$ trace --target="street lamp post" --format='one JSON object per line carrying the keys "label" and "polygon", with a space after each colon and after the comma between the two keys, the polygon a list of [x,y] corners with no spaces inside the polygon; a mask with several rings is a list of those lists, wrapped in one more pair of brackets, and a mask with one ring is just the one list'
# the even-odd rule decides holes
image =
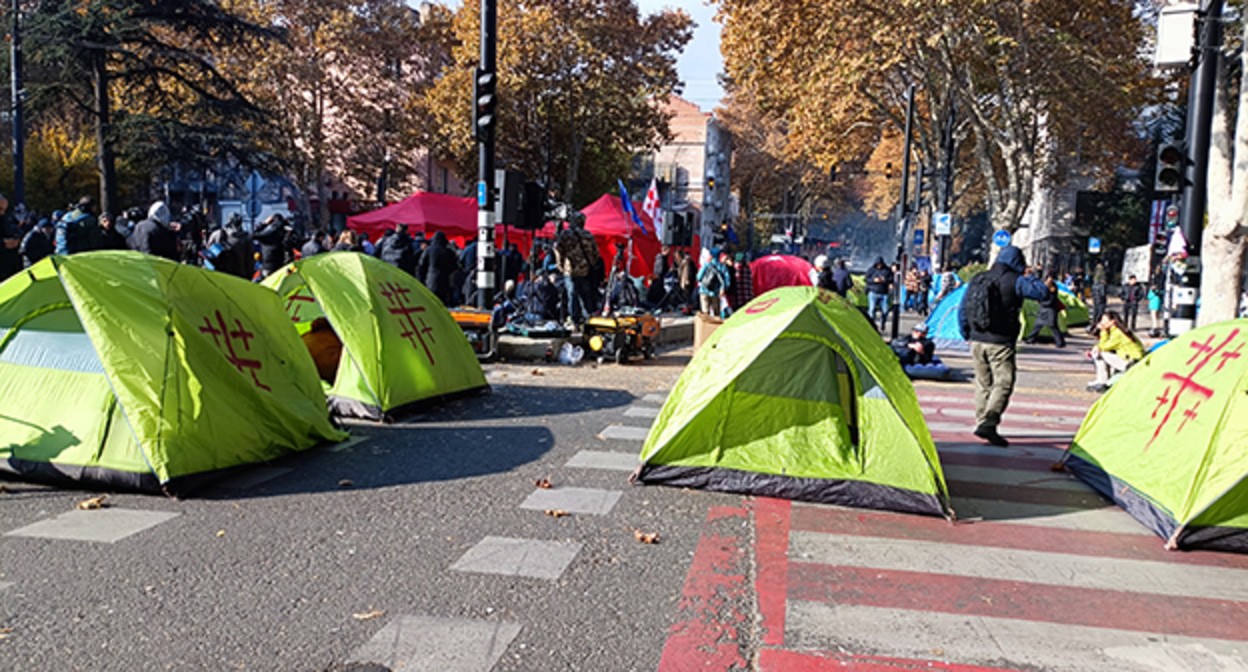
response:
{"label": "street lamp post", "polygon": [[898,338],[900,327],[900,304],[899,299],[903,281],[906,235],[908,228],[908,181],[910,169],[912,134],[916,85],[910,84],[907,91],[907,109],[905,123],[901,178],[901,192],[897,211],[898,243],[896,256],[898,267],[894,280],[892,306],[891,339]]}

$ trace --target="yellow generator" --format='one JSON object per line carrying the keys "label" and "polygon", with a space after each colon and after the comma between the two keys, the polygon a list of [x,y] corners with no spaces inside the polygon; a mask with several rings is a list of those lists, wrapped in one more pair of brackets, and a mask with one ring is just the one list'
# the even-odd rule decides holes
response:
{"label": "yellow generator", "polygon": [[497,353],[497,330],[493,327],[493,311],[462,306],[449,310],[453,318],[463,331],[478,359],[482,361],[491,361]]}
{"label": "yellow generator", "polygon": [[586,348],[601,361],[611,357],[618,364],[625,364],[632,355],[640,354],[646,359],[653,358],[660,331],[660,325],[656,316],[646,313],[609,317],[591,317],[583,328],[583,342]]}

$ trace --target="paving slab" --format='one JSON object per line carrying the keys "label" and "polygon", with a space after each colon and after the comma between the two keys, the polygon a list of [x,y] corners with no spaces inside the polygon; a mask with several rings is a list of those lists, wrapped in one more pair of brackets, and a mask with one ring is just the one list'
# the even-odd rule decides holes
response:
{"label": "paving slab", "polygon": [[558,579],[580,550],[583,544],[572,542],[559,542],[530,539],[487,536],[458,559],[449,569],[456,571],[517,576],[553,580]]}
{"label": "paving slab", "polygon": [[590,488],[561,487],[549,489],[535,489],[519,507],[523,509],[543,511],[550,509],[558,509],[574,514],[605,515],[611,511],[622,495],[622,491],[603,490]]}
{"label": "paving slab", "polygon": [[625,417],[636,418],[641,418],[652,419],[657,418],[660,410],[658,407],[646,406],[635,406],[628,407],[624,413]]}
{"label": "paving slab", "polygon": [[651,393],[642,397],[641,401],[647,403],[654,403],[661,404],[665,403],[668,395],[667,394]]}
{"label": "paving slab", "polygon": [[95,510],[75,510],[8,532],[4,536],[27,537],[113,543],[176,517],[180,513],[112,508]]}
{"label": "paving slab", "polygon": [[392,620],[354,653],[348,662],[363,664],[379,664],[394,672],[486,672],[493,667],[522,628],[520,624],[479,620],[409,615],[403,615]]}
{"label": "paving slab", "polygon": [[644,441],[648,435],[650,431],[648,427],[642,427],[615,425],[611,425],[600,432],[599,437],[603,439],[612,440],[635,441]]}
{"label": "paving slab", "polygon": [[633,452],[626,453],[620,452],[581,450],[564,465],[567,467],[629,472],[635,471],[639,464],[639,457],[637,453]]}

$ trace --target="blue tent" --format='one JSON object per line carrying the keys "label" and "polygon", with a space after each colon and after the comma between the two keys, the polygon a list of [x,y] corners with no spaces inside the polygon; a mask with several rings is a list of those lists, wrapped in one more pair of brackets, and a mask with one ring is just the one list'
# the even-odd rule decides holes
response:
{"label": "blue tent", "polygon": [[928,337],[934,341],[938,349],[954,349],[965,350],[969,349],[969,343],[962,337],[958,324],[961,302],[966,290],[965,284],[947,295],[933,307],[927,319],[928,329]]}

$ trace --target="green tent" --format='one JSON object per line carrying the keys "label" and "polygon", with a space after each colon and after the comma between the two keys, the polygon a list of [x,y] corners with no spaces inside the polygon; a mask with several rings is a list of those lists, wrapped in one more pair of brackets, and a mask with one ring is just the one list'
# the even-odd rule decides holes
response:
{"label": "green tent", "polygon": [[0,286],[0,470],[29,478],[179,494],[227,468],[267,460],[326,441],[346,438],[331,423],[311,359],[283,315],[278,297],[268,290],[236,278],[134,252],[97,252],[45,259]]}
{"label": "green tent", "polygon": [[[1058,284],[1058,298],[1066,308],[1058,316],[1058,326],[1064,332],[1073,327],[1086,326],[1089,322],[1089,312],[1083,301],[1063,285]],[[1039,307],[1038,302],[1031,300],[1025,300],[1021,317],[1023,325],[1019,338],[1025,337],[1030,331],[1034,324],[1035,315]],[[1040,331],[1040,336],[1052,338],[1051,329],[1045,327]]]}
{"label": "green tent", "polygon": [[952,516],[947,490],[933,441],[926,426],[913,389],[893,353],[855,307],[834,294],[809,287],[785,287],[758,297],[719,327],[691,361],[668,398],[644,444],[637,481],[855,506]]}
{"label": "green tent", "polygon": [[300,333],[306,333],[315,318],[324,316],[342,342],[342,356],[332,383],[326,383],[331,411],[339,416],[384,420],[412,405],[455,394],[487,388],[484,373],[464,333],[435,295],[409,274],[370,256],[352,252],[333,252],[292,263],[264,281],[285,300],[286,311]]}
{"label": "green tent", "polygon": [[1166,540],[1167,548],[1207,548],[1248,552],[1248,417],[1248,321],[1242,319],[1201,327],[1160,347],[1131,369],[1090,409],[1065,459],[1066,466],[1077,475]]}

